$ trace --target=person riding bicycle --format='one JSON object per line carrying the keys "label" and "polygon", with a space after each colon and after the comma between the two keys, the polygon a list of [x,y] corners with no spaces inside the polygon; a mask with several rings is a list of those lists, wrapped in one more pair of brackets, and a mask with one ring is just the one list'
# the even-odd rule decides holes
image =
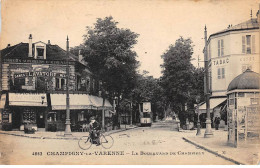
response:
{"label": "person riding bicycle", "polygon": [[90,125],[89,123],[90,127],[90,135],[93,140],[97,142],[97,145],[100,145],[100,140],[99,136],[100,138],[100,133],[101,129],[100,124],[96,121],[95,117],[91,117],[90,120]]}

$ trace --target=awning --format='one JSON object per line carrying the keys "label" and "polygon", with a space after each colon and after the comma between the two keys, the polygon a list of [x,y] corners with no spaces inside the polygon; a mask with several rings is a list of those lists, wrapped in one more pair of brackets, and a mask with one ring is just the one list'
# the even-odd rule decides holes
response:
{"label": "awning", "polygon": [[43,94],[33,93],[9,93],[9,105],[12,106],[32,106],[47,107],[47,98],[46,94],[42,93]]}
{"label": "awning", "polygon": [[[215,107],[216,107],[225,101],[226,101],[226,98],[211,98],[210,101],[210,112],[212,112]],[[200,105],[199,108],[199,112],[202,113],[206,113],[206,103],[204,103]],[[197,113],[197,111],[194,112]]]}
{"label": "awning", "polygon": [[93,104],[93,106],[99,109],[104,109],[102,108],[108,109],[112,109],[113,107],[107,99],[105,99],[105,103],[103,107],[103,98],[95,96],[90,95],[90,99]]}
{"label": "awning", "polygon": [[6,94],[2,94],[4,95],[1,95],[0,104],[0,109],[4,109],[6,101]]}
{"label": "awning", "polygon": [[[91,102],[88,94],[69,94],[70,105],[70,109],[74,110],[81,109],[91,109],[93,105]],[[52,111],[53,110],[66,110],[66,94],[50,94],[51,100]]]}

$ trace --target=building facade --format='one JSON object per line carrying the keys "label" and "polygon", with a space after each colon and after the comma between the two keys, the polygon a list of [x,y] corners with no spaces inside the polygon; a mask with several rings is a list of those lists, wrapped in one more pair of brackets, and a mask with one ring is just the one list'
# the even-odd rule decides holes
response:
{"label": "building facade", "polygon": [[[102,105],[103,99],[98,96],[100,88],[100,82],[96,80],[94,76],[89,70],[86,63],[80,59],[83,56],[78,57],[65,51],[57,45],[52,45],[49,40],[47,44],[40,41],[32,44],[32,37],[30,34],[29,39],[29,43],[22,43],[12,46],[9,45],[1,51],[1,88],[2,88],[0,109],[2,114],[1,123],[2,129],[7,130],[15,129],[22,130],[27,123],[34,125],[35,129],[43,128],[46,130],[58,130],[62,131],[65,129],[66,107],[66,92],[67,74],[69,77],[69,83],[68,83],[70,98],[70,107],[72,128],[79,129],[80,123],[85,121],[92,116],[97,114]],[[105,106],[110,108],[113,106],[107,101]],[[67,65],[69,68],[69,75],[66,71]]]}
{"label": "building facade", "polygon": [[[248,69],[253,71],[259,73],[259,24],[257,18],[251,18],[251,19],[242,23],[235,25],[236,26],[229,25],[227,29],[220,31],[210,35],[207,41],[207,52],[209,67],[209,75],[210,101],[210,111],[213,112],[212,115],[213,121],[216,116],[220,117],[221,113],[225,115],[226,113],[226,98],[227,89],[229,84],[234,78],[242,73]],[[205,113],[206,111],[206,105],[205,103],[200,106],[200,112]]]}

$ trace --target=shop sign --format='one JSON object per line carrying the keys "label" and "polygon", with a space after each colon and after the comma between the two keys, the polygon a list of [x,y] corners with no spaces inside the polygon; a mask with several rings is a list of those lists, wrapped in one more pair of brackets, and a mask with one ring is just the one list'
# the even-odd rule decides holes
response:
{"label": "shop sign", "polygon": [[2,123],[10,123],[11,121],[11,112],[10,114],[8,109],[5,109],[2,114]]}
{"label": "shop sign", "polygon": [[46,77],[54,77],[65,78],[66,76],[67,75],[62,73],[48,72],[40,71],[36,71],[34,72],[28,72],[16,74],[14,74],[14,78],[18,78],[33,77],[39,77],[37,76]]}
{"label": "shop sign", "polygon": [[226,58],[222,59],[215,60],[211,61],[213,62],[213,65],[221,65],[229,63],[229,58]]}
{"label": "shop sign", "polygon": [[[54,60],[45,60],[29,59],[30,60],[22,59],[4,59],[4,61],[2,62],[7,63],[26,63],[41,64],[52,64],[63,65],[67,65],[67,62],[66,61]],[[69,62],[70,65],[74,65],[74,62],[70,61]]]}

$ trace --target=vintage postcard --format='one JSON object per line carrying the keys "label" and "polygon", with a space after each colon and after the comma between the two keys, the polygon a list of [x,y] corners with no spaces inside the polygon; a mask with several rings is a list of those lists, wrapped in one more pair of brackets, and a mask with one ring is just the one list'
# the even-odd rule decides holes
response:
{"label": "vintage postcard", "polygon": [[0,165],[7,165],[259,165],[260,147],[259,75],[260,4],[259,0],[143,0],[22,0],[1,0],[0,69]]}

